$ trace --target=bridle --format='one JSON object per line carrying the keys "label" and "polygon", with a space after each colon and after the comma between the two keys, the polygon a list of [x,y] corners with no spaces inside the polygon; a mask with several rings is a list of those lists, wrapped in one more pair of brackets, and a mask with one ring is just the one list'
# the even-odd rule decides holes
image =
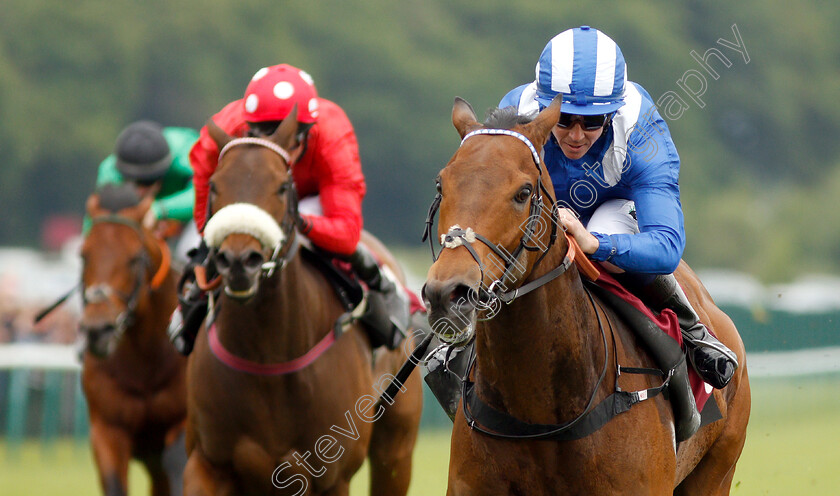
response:
{"label": "bridle", "polygon": [[[98,284],[83,288],[82,299],[84,305],[106,302],[114,293],[123,303],[125,308],[117,317],[115,324],[117,337],[121,336],[129,326],[134,323],[136,311],[146,274],[152,267],[151,258],[145,242],[145,235],[142,227],[138,222],[123,216],[112,214],[92,218],[92,227],[98,224],[114,224],[127,226],[137,235],[143,248],[140,257],[132,260],[135,283],[130,293],[126,294],[107,284]],[[155,238],[161,252],[161,262],[158,268],[149,281],[149,291],[157,291],[165,280],[171,268],[171,253],[168,246],[164,240]]]}
{"label": "bridle", "polygon": [[[513,272],[517,270],[522,271],[522,265],[519,257],[525,251],[544,250],[532,267],[532,271],[540,264],[556,241],[559,222],[553,196],[543,184],[542,175],[541,159],[534,146],[527,137],[513,130],[505,129],[483,128],[467,133],[461,141],[461,146],[471,137],[479,135],[500,135],[514,137],[526,145],[539,174],[537,187],[533,189],[530,199],[529,216],[522,229],[523,233],[516,248],[510,253],[469,227],[463,228],[457,225],[451,226],[446,234],[441,235],[441,245],[445,248],[465,247],[478,265],[481,272],[481,281],[484,281],[486,267],[471,244],[477,240],[487,246],[504,264],[502,275],[491,282],[487,289],[479,286],[478,293],[479,304],[496,307],[498,300],[507,303],[549,282],[566,271],[573,261],[574,253],[571,246],[561,265],[537,279],[517,288],[507,290],[505,284],[517,279]],[[428,211],[422,241],[428,240],[432,254],[433,262],[437,261],[438,256],[435,252],[431,234],[435,216],[442,200],[442,193],[438,191]],[[546,205],[544,197],[550,199],[550,238],[547,246],[532,241],[538,227],[546,227],[543,223],[542,212]]]}
{"label": "bridle", "polygon": [[[299,247],[299,242],[294,234],[296,220],[298,216],[298,207],[297,194],[293,180],[291,157],[288,151],[272,141],[263,138],[253,137],[234,138],[223,146],[219,153],[218,161],[220,165],[224,155],[232,148],[243,145],[252,145],[264,147],[276,153],[282,160],[287,173],[287,179],[280,186],[280,191],[287,195],[287,207],[283,217],[279,223],[283,236],[280,242],[271,247],[272,253],[269,259],[262,264],[261,277],[265,279],[272,277],[275,272],[281,271],[286,264],[291,260]],[[211,201],[208,197],[207,207],[208,221],[212,210]],[[210,246],[211,256],[215,248]],[[291,240],[291,246],[289,246],[289,240]]]}
{"label": "bridle", "polygon": [[[610,351],[602,315],[590,291],[583,288],[596,316],[605,352],[603,366],[596,382],[592,388],[585,409],[572,420],[561,424],[540,424],[525,422],[484,402],[479,396],[470,375],[476,359],[475,348],[471,350],[470,362],[461,383],[462,409],[464,417],[471,429],[496,438],[512,440],[578,440],[598,430],[616,415],[628,410],[637,403],[655,397],[667,388],[673,369],[667,375],[656,369],[622,367],[616,362],[616,374],[615,391],[596,405],[597,396],[608,370]],[[479,288],[480,299],[491,302],[500,301],[508,303],[544,285],[563,274],[572,264],[578,249],[573,237],[566,232],[568,250],[560,265],[542,276],[511,290],[504,291],[503,284],[523,250],[532,251],[541,248],[545,250],[531,270],[540,263],[556,240],[558,220],[551,193],[543,186],[541,161],[534,146],[527,137],[514,131],[502,129],[479,129],[464,136],[462,143],[474,135],[505,135],[515,137],[528,146],[535,164],[539,171],[539,188],[532,193],[529,217],[518,246],[509,256],[488,239],[470,229],[454,225],[440,239],[444,248],[465,247],[478,264],[484,282],[484,265],[471,244],[477,240],[486,245],[493,253],[507,261],[503,276],[493,281],[487,289]],[[624,391],[618,385],[618,376],[622,373],[664,375],[663,385],[638,391]],[[536,231],[536,224],[543,206],[543,194],[551,200],[551,236],[547,247],[534,247],[528,244]],[[437,260],[430,236],[435,214],[443,197],[439,190],[429,210],[423,239],[429,238],[433,261]],[[617,360],[614,331],[610,321],[606,318],[613,341],[613,359]]]}
{"label": "bridle", "polygon": [[[266,363],[256,362],[237,356],[225,348],[219,337],[213,316],[207,323],[209,348],[219,361],[232,369],[253,375],[272,376],[291,374],[306,368],[328,350],[344,332],[344,326],[350,322],[345,318],[350,316],[349,312],[339,317],[325,336],[304,354],[289,361],[277,363]],[[274,247],[271,259],[263,264],[261,277],[269,278],[276,272],[280,272],[294,256],[300,245],[295,232],[295,224],[297,216],[297,197],[293,182],[292,170],[289,153],[277,144],[266,139],[254,137],[236,138],[227,143],[220,152],[219,161],[230,148],[241,145],[254,145],[264,147],[278,154],[283,160],[288,172],[288,179],[280,186],[284,193],[288,195],[286,213],[279,224],[282,235]],[[211,291],[210,295],[211,307],[214,298]],[[215,313],[214,309],[209,311],[211,316]],[[293,240],[288,248],[289,240]],[[216,249],[211,246],[211,251]]]}

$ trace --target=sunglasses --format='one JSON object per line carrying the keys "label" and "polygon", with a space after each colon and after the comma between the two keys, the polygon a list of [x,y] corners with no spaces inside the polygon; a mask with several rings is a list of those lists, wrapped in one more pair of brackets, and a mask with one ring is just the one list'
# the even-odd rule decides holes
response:
{"label": "sunglasses", "polygon": [[584,129],[588,131],[596,130],[603,127],[605,123],[612,114],[588,115],[579,115],[575,114],[561,113],[557,125],[562,128],[571,128],[575,123],[580,122]]}

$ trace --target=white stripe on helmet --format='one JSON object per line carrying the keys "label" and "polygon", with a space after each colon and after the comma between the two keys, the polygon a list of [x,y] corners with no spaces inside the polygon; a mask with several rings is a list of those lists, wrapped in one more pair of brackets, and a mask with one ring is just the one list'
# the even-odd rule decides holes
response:
{"label": "white stripe on helmet", "polygon": [[[567,30],[554,37],[551,42],[552,46],[551,90],[560,93],[571,93],[570,85],[572,81],[574,62],[574,34],[572,30]],[[539,72],[536,77],[539,78]]]}
{"label": "white stripe on helmet", "polygon": [[594,96],[610,96],[613,92],[616,73],[616,45],[614,41],[600,31],[597,31],[597,43],[596,70],[594,90]]}

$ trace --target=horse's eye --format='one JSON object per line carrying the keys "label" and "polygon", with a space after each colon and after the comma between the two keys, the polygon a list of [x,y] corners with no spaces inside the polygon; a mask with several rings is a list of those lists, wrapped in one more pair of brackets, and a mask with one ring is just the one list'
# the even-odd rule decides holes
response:
{"label": "horse's eye", "polygon": [[215,194],[217,193],[216,188],[216,186],[214,182],[209,182],[209,192]]}
{"label": "horse's eye", "polygon": [[532,193],[532,185],[526,185],[519,190],[514,198],[517,203],[523,204],[527,202],[530,197]]}
{"label": "horse's eye", "polygon": [[289,189],[290,185],[287,181],[286,183],[281,184],[277,191],[277,195],[284,195]]}
{"label": "horse's eye", "polygon": [[141,266],[142,266],[147,263],[147,257],[143,254],[139,254],[131,258],[129,263],[131,267],[135,268]]}
{"label": "horse's eye", "polygon": [[435,183],[436,190],[438,194],[442,194],[442,188],[441,183],[439,179],[437,179]]}

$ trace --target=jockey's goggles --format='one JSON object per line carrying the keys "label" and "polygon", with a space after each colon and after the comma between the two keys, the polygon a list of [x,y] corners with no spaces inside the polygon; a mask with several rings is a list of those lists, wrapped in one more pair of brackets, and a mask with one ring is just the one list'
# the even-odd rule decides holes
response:
{"label": "jockey's goggles", "polygon": [[584,130],[593,131],[602,128],[612,114],[613,113],[594,115],[582,115],[565,113],[561,113],[557,125],[562,128],[570,128],[576,123],[580,122]]}

